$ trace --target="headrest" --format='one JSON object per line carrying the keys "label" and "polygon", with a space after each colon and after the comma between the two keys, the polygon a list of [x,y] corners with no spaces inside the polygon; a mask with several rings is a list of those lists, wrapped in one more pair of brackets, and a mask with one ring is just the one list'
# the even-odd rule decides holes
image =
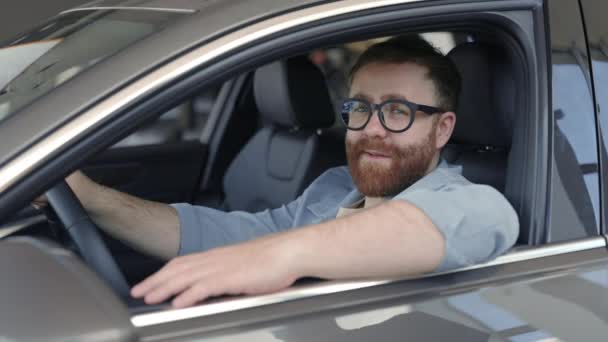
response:
{"label": "headrest", "polygon": [[335,115],[324,76],[320,70],[305,56],[301,56],[269,64],[256,70],[254,77],[254,91],[256,103],[263,118],[277,125],[289,127],[309,128],[313,129],[329,127],[334,123]]}
{"label": "headrest", "polygon": [[500,63],[504,58],[492,50],[490,46],[478,43],[465,43],[454,48],[448,55],[456,65],[461,75],[462,83],[458,107],[456,113],[456,124],[452,139],[453,143],[480,145],[499,147],[509,147],[511,142],[511,128],[512,116],[515,105],[515,91],[512,79],[504,74],[510,70]]}

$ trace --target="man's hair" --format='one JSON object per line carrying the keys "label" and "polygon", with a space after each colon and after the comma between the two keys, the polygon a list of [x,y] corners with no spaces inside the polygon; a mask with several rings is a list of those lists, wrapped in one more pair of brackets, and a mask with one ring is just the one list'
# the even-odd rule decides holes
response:
{"label": "man's hair", "polygon": [[461,77],[456,67],[453,62],[425,40],[416,35],[405,35],[395,37],[383,42],[375,44],[370,47],[360,56],[350,72],[350,77],[351,83],[357,71],[367,65],[374,63],[413,63],[428,69],[427,77],[432,81],[435,87],[436,95],[438,102],[437,106],[446,111],[455,111],[457,107],[461,84]]}

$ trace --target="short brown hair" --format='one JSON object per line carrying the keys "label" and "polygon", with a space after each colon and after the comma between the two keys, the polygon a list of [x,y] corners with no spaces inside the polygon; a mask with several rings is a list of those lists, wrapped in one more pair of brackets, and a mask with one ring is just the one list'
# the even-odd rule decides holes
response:
{"label": "short brown hair", "polygon": [[454,63],[429,43],[417,35],[404,35],[395,37],[383,42],[375,44],[370,47],[360,56],[350,72],[350,78],[351,82],[356,72],[366,65],[374,63],[412,63],[428,68],[427,76],[434,83],[438,102],[437,106],[446,111],[455,111],[458,105],[458,100],[461,84],[461,77]]}

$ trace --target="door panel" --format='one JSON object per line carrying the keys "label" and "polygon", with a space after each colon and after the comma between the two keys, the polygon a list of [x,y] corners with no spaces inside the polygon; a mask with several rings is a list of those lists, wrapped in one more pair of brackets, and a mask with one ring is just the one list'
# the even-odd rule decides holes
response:
{"label": "door panel", "polygon": [[[403,281],[257,307],[246,310],[236,310],[218,314],[203,314],[198,318],[178,320],[168,323],[145,326],[140,331],[143,337],[151,340],[159,336],[168,341],[379,341],[599,341],[604,341],[608,331],[608,254],[604,246],[593,249],[529,259],[517,262]],[[217,309],[224,304],[229,307],[234,304],[227,299],[210,304]],[[313,285],[302,284],[302,291],[317,292]],[[203,304],[200,312],[204,313],[206,308]]]}
{"label": "door panel", "polygon": [[95,158],[85,166],[84,172],[97,182],[121,191],[146,199],[168,203],[191,201],[193,193],[196,187],[207,157],[207,146],[198,142],[180,142],[155,145],[123,147],[109,149]]}
{"label": "door panel", "polygon": [[100,154],[85,166],[84,171],[101,184],[147,199],[166,203],[191,202],[200,182],[201,175],[207,163],[209,147],[207,141],[200,138],[215,107],[222,107],[224,102],[217,100],[219,87],[211,87],[197,92],[153,121],[146,123],[135,132]]}

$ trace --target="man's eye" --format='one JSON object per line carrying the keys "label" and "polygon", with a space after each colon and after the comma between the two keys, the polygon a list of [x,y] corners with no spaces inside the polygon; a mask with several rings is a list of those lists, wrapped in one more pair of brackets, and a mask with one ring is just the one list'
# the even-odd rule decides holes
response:
{"label": "man's eye", "polygon": [[364,106],[356,106],[354,109],[354,111],[359,112],[367,112],[367,108]]}
{"label": "man's eye", "polygon": [[391,105],[384,109],[387,110],[384,112],[393,115],[406,115],[410,112],[405,107],[398,105]]}

